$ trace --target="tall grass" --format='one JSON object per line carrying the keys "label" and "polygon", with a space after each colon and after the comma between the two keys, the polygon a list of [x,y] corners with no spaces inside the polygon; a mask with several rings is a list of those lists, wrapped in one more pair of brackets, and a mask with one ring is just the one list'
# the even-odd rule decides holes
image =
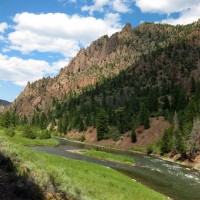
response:
{"label": "tall grass", "polygon": [[9,135],[5,134],[6,130],[5,132],[6,129],[2,128],[0,128],[0,136],[2,136],[6,137],[8,141],[15,143],[20,144],[27,146],[50,146],[54,147],[59,145],[59,142],[53,139],[38,139],[40,138],[32,139],[26,138],[21,136],[21,131],[16,129],[15,132],[16,133],[15,136],[11,137]]}
{"label": "tall grass", "polygon": [[66,196],[71,199],[114,200],[130,200],[134,199],[143,200],[163,200],[168,198],[152,190],[141,184],[134,181],[126,176],[106,167],[91,163],[69,159],[41,152],[35,151],[23,146],[11,143],[4,138],[0,138],[0,151],[10,158],[17,167],[19,173],[28,173],[29,177],[46,192],[46,195],[50,194],[61,194]]}

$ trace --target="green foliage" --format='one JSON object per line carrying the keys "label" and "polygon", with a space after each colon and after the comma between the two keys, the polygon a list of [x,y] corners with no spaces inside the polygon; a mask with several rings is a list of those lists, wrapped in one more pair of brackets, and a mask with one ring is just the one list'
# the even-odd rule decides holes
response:
{"label": "green foliage", "polygon": [[27,138],[31,139],[35,139],[37,137],[37,133],[33,131],[32,127],[28,125],[24,125],[22,128],[22,131],[21,136]]}
{"label": "green foliage", "polygon": [[13,145],[13,143],[4,142],[0,138],[0,145],[3,146],[0,151],[9,156],[19,173],[26,173],[30,179],[39,185],[43,191],[48,191],[49,188],[57,192],[61,192],[63,198],[66,194],[66,199],[70,197],[70,198],[75,199],[93,199],[100,200],[104,199],[108,200],[119,199],[119,191],[123,191],[120,195],[121,200],[133,199],[164,200],[168,198],[165,196],[152,190],[147,187],[132,180],[126,176],[112,169],[92,163],[89,163],[71,159],[66,159],[62,157],[49,154],[42,152],[35,151],[20,145]]}
{"label": "green foliage", "polygon": [[105,110],[100,110],[98,114],[97,113],[96,121],[97,137],[97,139],[98,141],[103,139],[107,137],[106,136],[108,133],[108,116]]}
{"label": "green foliage", "polygon": [[47,139],[51,138],[50,132],[47,130],[42,130],[38,132],[38,135],[39,139]]}
{"label": "green foliage", "polygon": [[145,129],[148,129],[150,127],[149,120],[149,112],[146,107],[144,103],[143,102],[140,106],[139,119],[141,125],[144,125]]}
{"label": "green foliage", "polygon": [[[131,131],[133,122],[138,121],[137,125],[144,125],[145,129],[149,129],[149,117],[164,115],[166,118],[174,127],[173,133],[165,135],[167,141],[162,140],[160,149],[162,153],[167,153],[171,149],[177,152],[182,152],[188,151],[188,142],[191,135],[192,124],[194,119],[200,115],[199,111],[200,99],[200,84],[197,80],[196,75],[192,73],[196,69],[199,58],[199,43],[195,42],[198,36],[193,26],[187,27],[180,26],[176,27],[167,26],[168,31],[165,33],[165,27],[159,28],[159,33],[155,38],[150,31],[135,30],[135,34],[143,41],[141,46],[142,52],[147,45],[151,48],[145,54],[138,56],[124,57],[124,60],[127,64],[128,68],[120,71],[118,75],[113,75],[113,70],[119,66],[120,58],[107,63],[103,66],[95,66],[85,71],[87,75],[92,74],[97,78],[97,83],[83,88],[78,88],[79,93],[72,91],[59,100],[52,96],[52,101],[53,107],[45,117],[38,108],[31,122],[33,126],[38,126],[42,129],[47,127],[48,123],[58,124],[58,133],[66,133],[74,128],[80,131],[86,130],[89,126],[93,126],[97,128],[97,140],[106,139],[112,137],[116,140],[119,138],[119,133],[123,134],[128,131]],[[2,116],[1,123],[4,127],[15,126],[17,120],[11,116]],[[179,122],[178,123],[178,128],[175,128],[177,124],[173,122],[173,116],[176,111]],[[68,72],[66,77],[78,80],[76,74]],[[125,45],[132,50],[132,40],[126,40]],[[26,118],[21,120],[21,124],[25,124],[29,122]],[[118,130],[109,130],[108,127],[117,127]],[[104,110],[104,118],[99,114],[101,110]],[[175,134],[177,129],[180,133]],[[133,61],[130,57],[134,57]]]}
{"label": "green foliage", "polygon": [[85,140],[85,135],[81,135],[79,139],[79,141],[84,142]]}
{"label": "green foliage", "polygon": [[186,144],[185,139],[181,132],[182,131],[177,130],[174,132],[175,136],[175,147],[177,151],[178,152],[183,155],[184,154],[186,153],[187,147],[186,149]]}
{"label": "green foliage", "polygon": [[6,128],[4,131],[5,135],[9,136],[10,137],[14,137],[15,136],[15,132],[14,128]]}
{"label": "green foliage", "polygon": [[110,126],[109,128],[107,137],[104,138],[109,139],[110,139],[110,138],[114,140],[114,141],[118,141],[119,140],[121,136],[120,132],[118,128],[114,126]]}
{"label": "green foliage", "polygon": [[43,111],[40,115],[39,121],[39,125],[40,129],[46,129],[47,125],[47,119],[45,114],[44,113]]}
{"label": "green foliage", "polygon": [[153,148],[151,144],[150,144],[146,147],[146,151],[147,155],[149,155],[153,153]]}
{"label": "green foliage", "polygon": [[161,154],[169,153],[172,149],[173,147],[173,128],[171,127],[167,129],[166,129],[163,136],[161,140],[160,147]]}
{"label": "green foliage", "polygon": [[8,128],[11,124],[11,116],[9,112],[7,111],[6,113],[1,116],[1,126],[6,127],[4,128]]}
{"label": "green foliage", "polygon": [[133,129],[131,133],[131,141],[132,143],[136,143],[137,141],[137,137],[135,129]]}

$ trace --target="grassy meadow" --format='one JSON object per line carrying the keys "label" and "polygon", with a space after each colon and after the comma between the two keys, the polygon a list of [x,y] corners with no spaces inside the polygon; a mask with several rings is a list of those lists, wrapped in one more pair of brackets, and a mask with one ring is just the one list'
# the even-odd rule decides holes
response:
{"label": "grassy meadow", "polygon": [[[0,153],[10,158],[13,163],[16,167],[17,173],[20,175],[24,175],[39,186],[45,195],[46,199],[56,199],[97,200],[114,200],[112,199],[121,200],[133,199],[148,200],[161,200],[167,199],[165,196],[154,191],[122,174],[104,166],[65,158],[33,150],[26,146],[58,146],[58,141],[51,139],[39,139],[39,137],[35,137],[35,139],[30,139],[22,136],[22,131],[19,129],[15,129],[15,134],[11,137],[6,133],[7,129],[0,128]],[[133,160],[126,157],[99,151],[89,150],[91,151],[82,151],[83,154],[101,159],[109,160],[122,163],[134,164]]]}

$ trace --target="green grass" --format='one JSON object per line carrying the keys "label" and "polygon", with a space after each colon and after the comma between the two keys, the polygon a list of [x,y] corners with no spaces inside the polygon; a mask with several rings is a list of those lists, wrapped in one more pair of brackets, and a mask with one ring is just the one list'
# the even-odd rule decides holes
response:
{"label": "green grass", "polygon": [[72,199],[76,199],[89,200],[89,199],[96,200],[126,200],[130,199],[147,200],[164,200],[168,198],[154,191],[139,183],[134,181],[128,177],[116,171],[106,167],[99,165],[91,163],[69,159],[41,152],[38,152],[17,144],[13,144],[5,141],[5,139],[0,138],[1,143],[0,144],[1,148],[0,149],[5,155],[9,156],[16,166],[21,174],[26,172],[31,179],[44,190],[48,190],[52,185],[56,185],[58,191],[62,191],[68,194]]}
{"label": "green grass", "polygon": [[0,136],[2,136],[6,137],[8,141],[18,144],[21,144],[27,146],[50,146],[54,147],[59,145],[59,142],[53,139],[40,139],[38,138],[34,139],[30,139],[23,137],[20,136],[20,132],[21,133],[19,130],[15,130],[16,134],[14,137],[10,137],[4,134],[4,129],[1,128],[0,131]]}
{"label": "green grass", "polygon": [[80,150],[80,153],[90,157],[98,158],[100,159],[112,161],[120,163],[130,164],[134,164],[135,163],[134,160],[128,157],[120,155],[117,155],[113,154],[100,151],[92,150]]}

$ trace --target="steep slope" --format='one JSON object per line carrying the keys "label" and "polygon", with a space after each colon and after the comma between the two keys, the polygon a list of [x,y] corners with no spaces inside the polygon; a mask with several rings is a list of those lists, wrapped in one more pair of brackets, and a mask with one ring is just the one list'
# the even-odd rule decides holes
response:
{"label": "steep slope", "polygon": [[[128,68],[140,60],[143,55],[147,55],[161,48],[165,48],[176,43],[177,38],[187,39],[192,34],[199,31],[199,21],[189,26],[176,26],[176,27],[165,24],[159,24],[145,23],[134,29],[128,24],[123,28],[121,32],[116,33],[109,38],[108,36],[104,36],[93,42],[88,48],[80,50],[76,57],[72,59],[68,66],[61,70],[58,76],[54,78],[44,78],[33,83],[28,83],[24,90],[8,109],[14,111],[15,110],[20,116],[25,115],[30,116],[35,110],[43,110],[47,113],[51,106],[52,97],[59,99],[66,94],[73,92],[81,92],[82,88],[103,80],[106,78],[115,76],[119,74],[119,72]],[[143,60],[141,63],[146,61]]]}

